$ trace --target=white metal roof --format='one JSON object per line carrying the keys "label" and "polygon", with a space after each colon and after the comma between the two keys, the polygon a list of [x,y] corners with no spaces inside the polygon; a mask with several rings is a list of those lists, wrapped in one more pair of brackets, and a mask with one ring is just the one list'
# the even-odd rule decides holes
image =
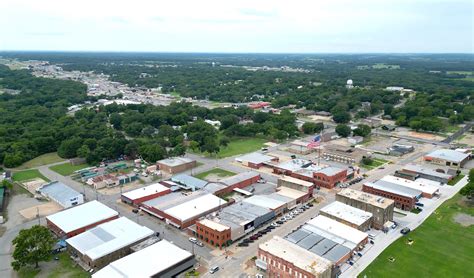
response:
{"label": "white metal roof", "polygon": [[82,254],[86,255],[93,260],[95,260],[129,245],[151,236],[154,232],[150,229],[144,226],[139,225],[125,217],[120,217],[120,218],[107,222],[85,232],[66,240],[66,242]]}
{"label": "white metal roof", "polygon": [[307,193],[294,189],[283,186],[278,188],[277,194],[280,195],[291,198],[292,199],[297,199],[307,195]]}
{"label": "white metal roof", "polygon": [[68,201],[81,195],[81,193],[80,193],[66,185],[60,182],[56,181],[49,183],[42,186],[38,189],[41,193],[46,195],[52,199],[56,200],[62,204],[67,203]]}
{"label": "white metal roof", "polygon": [[93,278],[147,278],[157,274],[168,268],[172,267],[193,256],[190,252],[184,250],[165,240],[161,240],[161,241],[113,262],[98,272],[92,275]]}
{"label": "white metal roof", "polygon": [[284,177],[280,177],[279,179],[292,183],[300,185],[305,187],[309,187],[313,186],[313,183],[299,179],[293,177],[287,176],[282,176]]}
{"label": "white metal roof", "polygon": [[125,197],[131,200],[135,200],[144,197],[148,196],[168,190],[170,189],[159,183],[155,183],[153,184],[121,194]]}
{"label": "white metal roof", "polygon": [[352,223],[358,226],[364,223],[372,217],[372,213],[347,205],[341,202],[335,201],[322,208],[321,207],[321,211],[336,217],[344,220],[350,223]]}
{"label": "white metal roof", "polygon": [[449,180],[450,179],[452,178],[452,175],[447,174],[438,172],[432,169],[423,167],[415,164],[408,164],[403,167],[404,171],[405,170],[414,172],[419,173],[425,174],[431,176],[433,176]]}
{"label": "white metal roof", "polygon": [[430,182],[424,182],[423,179],[418,179],[414,181],[402,178],[389,175],[385,176],[381,180],[393,183],[402,186],[422,191],[424,193],[430,194],[434,194],[439,191],[439,187],[432,184],[434,183]]}
{"label": "white metal roof", "polygon": [[230,228],[229,227],[214,221],[207,219],[203,219],[199,221],[202,225],[206,226],[214,230],[221,232],[226,230]]}
{"label": "white metal roof", "polygon": [[187,221],[185,220],[191,219],[200,215],[204,213],[209,212],[218,208],[218,207],[227,203],[226,201],[214,195],[210,194],[206,194],[199,197],[172,207],[165,210],[165,213],[176,218],[182,221]]}
{"label": "white metal roof", "polygon": [[440,149],[432,152],[427,155],[429,157],[445,160],[452,162],[459,163],[469,157],[469,154],[453,150],[447,149]]}
{"label": "white metal roof", "polygon": [[411,198],[417,198],[424,193],[420,190],[415,189],[404,186],[400,186],[400,185],[395,183],[389,182],[383,180],[379,180],[374,183],[370,182],[368,182],[364,183],[364,186],[371,187],[379,190],[388,192],[402,196],[408,197]]}
{"label": "white metal roof", "polygon": [[181,157],[172,157],[161,160],[160,159],[157,163],[163,164],[168,166],[171,167],[177,166],[195,161],[189,158]]}
{"label": "white metal roof", "polygon": [[270,198],[266,196],[262,195],[255,195],[253,196],[243,200],[243,202],[249,203],[258,206],[274,210],[278,208],[286,205],[286,203],[285,202]]}
{"label": "white metal roof", "polygon": [[322,215],[320,215],[307,222],[307,224],[314,226],[320,229],[329,233],[358,245],[364,241],[368,236],[367,234],[349,226],[341,223],[337,221]]}
{"label": "white metal roof", "polygon": [[256,152],[252,153],[250,153],[236,158],[235,160],[239,162],[246,161],[253,163],[258,164],[271,161],[274,157]]}
{"label": "white metal roof", "polygon": [[328,260],[319,256],[314,253],[307,250],[278,236],[274,236],[273,238],[266,242],[259,245],[260,249],[293,264],[297,267],[306,271],[313,274],[320,274],[325,272],[332,267],[332,263]]}
{"label": "white metal roof", "polygon": [[70,208],[66,210],[62,211],[46,217],[50,221],[66,233],[73,231],[78,229],[98,222],[112,217],[118,215],[118,212],[95,200],[84,204]]}

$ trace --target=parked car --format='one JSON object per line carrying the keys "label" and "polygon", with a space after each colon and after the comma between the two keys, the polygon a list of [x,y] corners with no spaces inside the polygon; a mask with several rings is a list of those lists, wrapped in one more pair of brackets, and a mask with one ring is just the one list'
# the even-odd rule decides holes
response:
{"label": "parked car", "polygon": [[362,257],[362,253],[358,252],[357,251],[357,255],[360,257]]}
{"label": "parked car", "polygon": [[136,214],[140,211],[139,210],[135,208],[136,209],[134,209],[131,211]]}
{"label": "parked car", "polygon": [[419,202],[415,203],[416,206],[424,207],[424,204]]}
{"label": "parked car", "polygon": [[296,155],[291,155],[292,160],[293,159],[296,159]]}
{"label": "parked car", "polygon": [[189,240],[190,242],[195,243],[197,242],[197,239],[193,237],[190,237]]}
{"label": "parked car", "polygon": [[374,243],[374,241],[373,240],[368,241],[371,242],[369,243],[373,245]]}
{"label": "parked car", "polygon": [[277,224],[282,225],[284,222],[280,220],[276,221]]}
{"label": "parked car", "polygon": [[211,268],[209,272],[211,274],[213,274],[219,270],[219,267],[217,266],[215,266]]}
{"label": "parked car", "polygon": [[201,247],[205,246],[204,245],[202,242],[198,241],[196,242],[195,243],[195,244]]}
{"label": "parked car", "polygon": [[266,183],[266,180],[264,179],[260,179],[256,182],[262,184]]}
{"label": "parked car", "polygon": [[401,234],[405,235],[409,233],[411,231],[410,228],[406,227],[404,228],[400,231],[401,233]]}

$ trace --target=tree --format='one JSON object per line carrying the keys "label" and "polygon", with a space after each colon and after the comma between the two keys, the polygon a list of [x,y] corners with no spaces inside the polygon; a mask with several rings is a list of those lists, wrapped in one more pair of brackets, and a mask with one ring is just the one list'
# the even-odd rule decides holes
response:
{"label": "tree", "polygon": [[302,126],[302,129],[305,134],[312,134],[321,132],[324,128],[324,124],[322,123],[305,122]]}
{"label": "tree", "polygon": [[474,182],[474,168],[470,169],[468,177],[470,182]]}
{"label": "tree", "polygon": [[91,151],[90,150],[88,146],[86,145],[82,145],[77,151],[77,156],[81,158],[87,158]]}
{"label": "tree", "polygon": [[19,232],[19,234],[12,242],[15,248],[12,256],[14,260],[11,264],[13,269],[17,271],[28,265],[33,265],[37,268],[40,261],[48,261],[51,257],[52,253],[51,252],[55,240],[50,232],[45,226],[36,225],[29,229],[24,229]]}
{"label": "tree", "polygon": [[116,113],[112,113],[110,116],[110,124],[112,124],[115,129],[120,130],[121,130],[121,127],[122,119],[120,115],[121,114]]}
{"label": "tree", "polygon": [[230,139],[228,137],[224,136],[222,136],[219,140],[219,145],[225,147],[230,143]]}
{"label": "tree", "polygon": [[356,136],[360,136],[365,137],[371,134],[371,130],[370,126],[363,124],[359,124],[357,128],[353,131],[353,134]]}
{"label": "tree", "polygon": [[364,156],[361,161],[362,164],[365,165],[370,165],[374,162],[373,161],[370,157],[366,157]]}
{"label": "tree", "polygon": [[386,115],[391,115],[393,111],[394,107],[392,104],[386,103],[383,108],[385,116]]}
{"label": "tree", "polygon": [[340,111],[334,114],[333,113],[333,118],[334,122],[339,123],[348,123],[351,119],[351,117],[349,113],[344,111]]}
{"label": "tree", "polygon": [[348,137],[351,133],[351,128],[348,126],[344,124],[341,124],[337,125],[335,130],[338,135],[342,137]]}

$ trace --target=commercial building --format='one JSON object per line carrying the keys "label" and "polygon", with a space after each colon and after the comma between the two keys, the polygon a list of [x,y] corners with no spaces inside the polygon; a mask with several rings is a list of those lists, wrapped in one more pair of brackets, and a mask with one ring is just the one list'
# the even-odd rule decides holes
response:
{"label": "commercial building", "polygon": [[263,166],[267,164],[272,164],[270,163],[278,162],[279,158],[277,157],[272,156],[263,154],[262,153],[254,152],[255,153],[250,153],[236,158],[235,161],[238,162],[247,167],[258,169]]}
{"label": "commercial building", "polygon": [[246,172],[240,173],[236,175],[222,179],[218,182],[225,185],[225,188],[216,192],[215,194],[217,195],[224,194],[232,192],[235,188],[240,188],[240,189],[251,185],[258,182],[261,178],[260,174],[252,171],[248,171]]}
{"label": "commercial building", "polygon": [[299,140],[295,140],[291,142],[287,149],[288,152],[290,152],[298,154],[306,155],[316,151],[316,149],[314,148],[309,148],[308,145],[310,143],[303,141]]}
{"label": "commercial building", "polygon": [[286,197],[284,201],[269,196],[271,195],[254,195],[254,196],[244,199],[243,202],[266,208],[272,211],[277,215],[281,215],[282,214],[287,210],[288,204],[287,205],[288,197],[287,199]]}
{"label": "commercial building", "polygon": [[446,149],[440,149],[432,152],[424,156],[424,160],[434,164],[440,165],[447,166],[458,169],[463,167],[466,162],[470,159],[470,154],[454,150]]}
{"label": "commercial building", "polygon": [[192,225],[201,217],[218,210],[227,205],[226,201],[212,194],[205,192],[200,192],[196,191],[189,194],[184,194],[180,192],[175,192],[141,203],[141,209],[150,214],[166,221],[167,223],[182,229]]}
{"label": "commercial building", "polygon": [[170,180],[176,184],[176,185],[185,190],[189,190],[196,191],[196,190],[204,188],[208,183],[209,182],[194,177],[186,174],[180,174],[173,176]]}
{"label": "commercial building", "polygon": [[57,181],[55,181],[44,185],[38,188],[37,190],[40,194],[53,201],[57,203],[64,208],[68,208],[74,206],[84,203],[84,199],[82,194],[63,184]]}
{"label": "commercial building", "polygon": [[113,187],[122,185],[133,182],[137,180],[138,180],[138,175],[135,173],[112,173],[108,174],[105,174],[92,177],[93,178],[88,178],[86,183],[96,189],[99,189],[107,187]]}
{"label": "commercial building", "polygon": [[341,202],[335,201],[320,209],[320,214],[357,229],[361,231],[366,231],[371,228],[372,222],[372,213],[347,205]]}
{"label": "commercial building", "polygon": [[282,238],[277,236],[275,236],[270,240],[259,245],[256,263],[257,267],[266,271],[268,277],[277,277],[288,278],[292,277],[321,278],[330,278],[332,274],[332,270],[333,264],[328,260]]}
{"label": "commercial building", "polygon": [[347,140],[349,144],[354,145],[362,143],[364,139],[362,136],[354,136],[347,139]]}
{"label": "commercial building", "polygon": [[160,170],[168,173],[173,174],[179,173],[193,168],[197,165],[195,160],[189,158],[181,157],[174,157],[165,159],[156,162]]}
{"label": "commercial building", "polygon": [[144,278],[153,277],[168,278],[175,277],[186,270],[192,268],[196,261],[194,255],[187,251],[182,249],[164,239],[156,243],[136,252],[122,258],[111,263],[91,276],[94,278],[122,278],[129,277]]}
{"label": "commercial building", "polygon": [[89,267],[93,269],[100,269],[109,263],[125,256],[131,253],[130,247],[148,238],[154,234],[152,230],[144,226],[139,225],[125,217],[120,218],[107,222],[66,240],[68,249],[72,256],[77,257]]}
{"label": "commercial building", "polygon": [[386,222],[393,221],[394,201],[390,199],[381,197],[376,195],[357,190],[347,188],[342,190],[336,194],[336,201],[340,202],[365,211],[370,213],[373,215],[372,220],[373,218],[372,226],[377,229],[382,229]]}
{"label": "commercial building", "polygon": [[[426,198],[431,198],[434,196],[439,194],[439,191],[440,183],[423,179],[417,179],[414,181],[402,178],[389,175],[385,176],[381,180],[402,186],[422,191],[422,196]],[[433,184],[436,183],[438,184]]]}
{"label": "commercial building", "polygon": [[391,199],[395,201],[395,206],[403,210],[411,210],[415,208],[415,204],[422,195],[422,191],[402,186],[392,183],[380,180],[374,183],[369,182],[363,183],[363,191],[380,196]]}
{"label": "commercial building", "polygon": [[121,194],[121,201],[130,205],[137,206],[143,202],[171,193],[171,189],[159,183],[155,183],[153,184]]}
{"label": "commercial building", "polygon": [[47,227],[59,237],[64,238],[62,237],[68,238],[79,234],[98,225],[118,218],[118,212],[95,200],[84,204],[73,207],[46,217]]}
{"label": "commercial building", "polygon": [[297,205],[306,202],[313,196],[308,193],[304,192],[294,189],[282,186],[277,188],[277,192],[270,195],[275,195],[275,194],[283,196],[291,199],[291,205],[288,205],[288,209],[291,209]]}
{"label": "commercial building", "polygon": [[208,243],[212,246],[221,248],[228,245],[232,242],[231,235],[231,229],[230,227],[219,222],[215,220],[205,219],[197,220],[195,230],[193,233],[204,242]]}
{"label": "commercial building", "polygon": [[410,145],[398,144],[394,144],[394,145],[390,147],[388,151],[390,155],[397,156],[401,156],[414,151],[414,146]]}
{"label": "commercial building", "polygon": [[281,187],[285,187],[294,189],[303,192],[307,193],[311,195],[313,194],[314,186],[315,185],[311,182],[306,181],[288,176],[283,176],[278,179],[277,184],[277,188]]}
{"label": "commercial building", "polygon": [[399,173],[402,175],[405,173],[409,173],[414,174],[418,177],[427,179],[440,182],[441,183],[447,184],[453,177],[452,175],[445,173],[439,172],[435,170],[425,167],[420,166],[415,164],[407,164],[409,165],[405,165]]}

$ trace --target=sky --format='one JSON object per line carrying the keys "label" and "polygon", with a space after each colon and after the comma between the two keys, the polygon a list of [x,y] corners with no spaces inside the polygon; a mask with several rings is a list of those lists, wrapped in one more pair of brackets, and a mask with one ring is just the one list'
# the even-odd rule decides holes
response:
{"label": "sky", "polygon": [[311,0],[307,1],[293,0],[228,0],[222,1],[201,0],[197,1],[169,0],[7,0],[0,0],[0,50],[109,51],[146,52],[221,52],[264,53],[474,53],[474,0]]}

